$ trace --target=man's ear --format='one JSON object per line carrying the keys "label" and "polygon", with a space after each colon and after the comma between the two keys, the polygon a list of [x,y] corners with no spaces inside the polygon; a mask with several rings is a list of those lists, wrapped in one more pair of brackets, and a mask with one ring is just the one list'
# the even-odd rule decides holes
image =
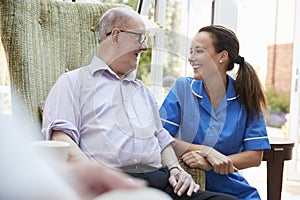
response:
{"label": "man's ear", "polygon": [[113,29],[112,32],[112,41],[114,44],[118,44],[118,40],[120,31],[117,29]]}
{"label": "man's ear", "polygon": [[114,42],[118,43],[118,37],[119,35],[118,34],[114,36]]}

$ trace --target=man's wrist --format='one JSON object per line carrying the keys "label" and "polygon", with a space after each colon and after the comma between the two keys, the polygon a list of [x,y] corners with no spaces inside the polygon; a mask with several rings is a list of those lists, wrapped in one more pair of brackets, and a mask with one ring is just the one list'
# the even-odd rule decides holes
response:
{"label": "man's wrist", "polygon": [[169,170],[170,172],[175,169],[179,170],[180,171],[179,167],[177,166],[173,166],[175,167],[171,167]]}
{"label": "man's wrist", "polygon": [[169,167],[169,172],[176,170],[181,171],[179,172],[183,171],[183,170],[179,164],[178,166],[174,166],[170,168]]}

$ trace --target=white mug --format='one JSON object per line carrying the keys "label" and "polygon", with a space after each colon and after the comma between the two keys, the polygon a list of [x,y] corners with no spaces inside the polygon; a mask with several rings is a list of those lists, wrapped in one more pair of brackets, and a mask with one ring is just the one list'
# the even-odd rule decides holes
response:
{"label": "white mug", "polygon": [[37,140],[39,141],[35,141],[31,142],[31,147],[32,145],[33,149],[41,159],[46,161],[50,163],[57,162],[66,163],[68,160],[68,156],[70,145],[68,142],[51,140]]}

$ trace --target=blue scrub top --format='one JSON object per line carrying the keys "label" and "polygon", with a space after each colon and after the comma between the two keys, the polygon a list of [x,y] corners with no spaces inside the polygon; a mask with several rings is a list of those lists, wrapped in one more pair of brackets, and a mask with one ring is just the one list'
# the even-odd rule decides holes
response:
{"label": "blue scrub top", "polygon": [[[212,147],[224,155],[228,155],[235,154],[242,151],[249,150],[263,150],[270,149],[270,145],[268,140],[265,122],[261,112],[259,117],[249,118],[244,107],[238,100],[235,89],[235,82],[231,77],[227,75],[228,85],[226,95],[214,111],[208,97],[204,89],[203,82],[195,79],[186,77],[177,79],[160,108],[160,114],[164,127],[171,135],[190,143],[207,145]],[[250,186],[240,173],[236,172],[228,175],[221,175],[216,173],[212,170],[206,171],[206,190],[210,191],[221,192],[233,195],[242,200],[255,199],[260,199],[259,195],[256,189]]]}

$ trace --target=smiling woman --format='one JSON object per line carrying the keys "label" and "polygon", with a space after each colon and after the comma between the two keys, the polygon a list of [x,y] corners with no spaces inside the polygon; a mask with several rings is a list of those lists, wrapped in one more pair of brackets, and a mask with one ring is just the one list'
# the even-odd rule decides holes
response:
{"label": "smiling woman", "polygon": [[[193,39],[191,44],[189,61],[194,71],[194,77],[183,77],[176,80],[160,108],[160,113],[164,128],[168,130],[171,135],[176,138],[177,143],[175,147],[176,152],[187,165],[193,168],[199,168],[206,171],[206,190],[215,191],[233,195],[239,199],[260,199],[258,191],[249,184],[238,171],[242,169],[260,165],[264,149],[268,150],[270,146],[262,113],[262,109],[265,105],[265,99],[262,87],[252,66],[239,55],[239,42],[234,32],[227,28],[219,25],[209,25],[199,29]],[[234,63],[240,64],[236,80],[226,73],[233,68]],[[248,91],[252,91],[252,96],[248,98]]]}

